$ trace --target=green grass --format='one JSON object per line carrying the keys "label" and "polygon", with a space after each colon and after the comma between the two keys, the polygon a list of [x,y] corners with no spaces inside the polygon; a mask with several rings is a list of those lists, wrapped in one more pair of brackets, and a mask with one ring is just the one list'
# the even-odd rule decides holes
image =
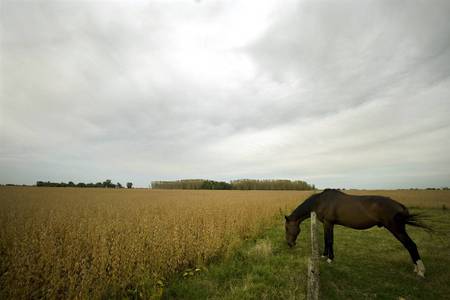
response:
{"label": "green grass", "polygon": [[[386,229],[377,227],[367,230],[354,230],[339,226],[335,226],[335,260],[331,265],[321,259],[320,266],[320,285],[321,299],[400,299],[450,299],[450,211],[438,209],[411,209],[412,212],[423,212],[429,216],[427,222],[437,231],[432,236],[421,229],[408,226],[407,230],[417,245],[427,270],[425,279],[418,278],[413,272],[413,265],[407,251]],[[256,239],[245,241],[242,247],[229,257],[215,262],[196,272],[194,269],[176,277],[164,288],[163,299],[306,299],[307,261],[310,255],[310,222],[305,220],[302,225],[302,230],[295,248],[289,249],[284,240],[284,229],[282,223],[266,230],[264,234]],[[323,230],[319,221],[319,230],[320,252],[323,248]]]}
{"label": "green grass", "polygon": [[309,234],[309,222],[305,222],[302,226],[302,234],[298,242],[299,246],[290,250],[284,240],[284,228],[282,220],[280,225],[267,229],[264,234],[256,239],[245,241],[244,245],[235,253],[219,262],[213,263],[197,272],[193,271],[181,274],[166,287],[163,294],[163,299],[299,299],[306,299],[306,293],[307,259],[310,253]]}
{"label": "green grass", "polygon": [[[437,232],[431,235],[419,228],[407,226],[407,231],[416,244],[426,268],[425,280],[414,275],[412,262],[408,253],[398,241],[384,228],[374,228],[362,231],[345,228],[341,226],[335,226],[334,241],[335,259],[331,266],[324,261],[320,262],[321,280],[321,299],[398,299],[402,297],[406,299],[450,299],[450,212],[437,209],[411,209],[412,212],[422,212],[430,216],[427,221]],[[323,246],[323,230],[319,230],[320,234],[321,250]]]}

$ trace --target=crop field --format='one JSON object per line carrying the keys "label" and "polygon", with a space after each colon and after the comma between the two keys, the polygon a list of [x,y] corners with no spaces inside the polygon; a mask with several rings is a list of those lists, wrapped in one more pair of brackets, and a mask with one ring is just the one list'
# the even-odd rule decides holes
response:
{"label": "crop field", "polygon": [[[306,261],[309,254],[309,222],[304,222],[299,242],[295,249],[289,249],[285,246],[281,214],[289,212],[312,193],[295,191],[207,191],[134,189],[130,190],[61,188],[4,187],[0,189],[0,299],[58,298],[106,298],[187,299],[210,298],[270,299],[280,297],[290,299],[304,299],[306,283]],[[449,219],[450,191],[345,191],[352,194],[374,194],[390,196],[415,210],[431,215],[430,222],[444,234],[432,237],[417,228],[410,229],[428,268],[429,280],[418,285],[407,252],[387,231],[377,228],[365,232],[336,227],[335,238],[336,262],[330,266],[321,264],[323,296],[334,299],[403,297],[417,299],[414,295],[439,297],[450,292],[441,286],[448,280],[450,258],[448,253],[450,224]],[[379,287],[371,279],[381,282]]]}
{"label": "crop field", "polygon": [[312,192],[284,191],[220,191],[152,190],[140,189],[126,190],[59,188],[6,187],[0,189],[0,299],[39,298],[78,298],[127,297],[158,298],[159,289],[171,275],[188,267],[203,265],[218,257],[226,257],[238,247],[243,239],[257,235],[265,225],[273,223],[274,216],[280,218],[280,213],[291,209]]}

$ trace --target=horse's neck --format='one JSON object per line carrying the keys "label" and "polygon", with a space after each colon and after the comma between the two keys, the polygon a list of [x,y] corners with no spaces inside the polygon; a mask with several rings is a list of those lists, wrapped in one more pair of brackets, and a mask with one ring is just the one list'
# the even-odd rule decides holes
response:
{"label": "horse's neck", "polygon": [[317,199],[316,195],[313,195],[313,196],[304,201],[303,203],[294,210],[290,217],[290,219],[301,222],[306,219],[310,217],[311,212]]}

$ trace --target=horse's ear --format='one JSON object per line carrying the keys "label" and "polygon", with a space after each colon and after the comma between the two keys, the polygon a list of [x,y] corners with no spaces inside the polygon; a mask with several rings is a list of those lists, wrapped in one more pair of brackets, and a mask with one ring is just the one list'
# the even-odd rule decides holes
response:
{"label": "horse's ear", "polygon": [[285,214],[285,220],[288,221],[290,220],[288,218]]}

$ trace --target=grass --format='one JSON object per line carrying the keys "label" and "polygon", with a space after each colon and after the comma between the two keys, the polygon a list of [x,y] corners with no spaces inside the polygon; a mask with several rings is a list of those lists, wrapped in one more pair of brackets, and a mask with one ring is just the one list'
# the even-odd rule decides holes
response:
{"label": "grass", "polygon": [[256,239],[248,240],[231,256],[205,267],[200,267],[201,271],[186,276],[185,272],[172,279],[164,291],[162,299],[300,299],[306,299],[307,267],[307,261],[310,252],[309,235],[309,222],[303,222],[302,227],[303,234],[299,237],[299,246],[293,249],[289,249],[284,240],[284,228],[282,218],[280,224],[267,229]]}
{"label": "grass", "polygon": [[[321,299],[400,299],[400,297],[407,299],[450,299],[450,211],[441,209],[409,209],[413,212],[424,212],[430,217],[427,221],[436,231],[432,236],[421,229],[407,226],[407,231],[415,242],[427,270],[424,279],[417,277],[413,272],[413,266],[409,254],[397,240],[385,228],[377,228],[361,231],[336,226],[334,236],[335,261],[330,265],[323,260],[320,265],[321,277]],[[319,229],[321,242],[323,238],[323,231]]]}
{"label": "grass", "polygon": [[[427,222],[437,231],[432,236],[419,228],[407,227],[408,232],[417,245],[427,270],[425,279],[418,278],[413,272],[413,265],[407,251],[386,229],[377,227],[367,230],[355,230],[336,225],[334,246],[336,258],[331,265],[321,259],[320,266],[320,281],[321,299],[450,299],[450,234],[450,211],[439,209],[411,209],[411,211],[424,213],[429,216]],[[163,299],[304,299],[306,295],[307,260],[310,255],[309,220],[301,224],[302,230],[296,247],[290,250],[286,245],[284,239],[284,229],[281,223],[267,229],[265,233],[256,239],[249,240],[233,255],[227,259],[216,262],[189,276],[179,275],[171,279],[163,294]],[[319,232],[320,250],[323,251],[323,231],[319,223]]]}

